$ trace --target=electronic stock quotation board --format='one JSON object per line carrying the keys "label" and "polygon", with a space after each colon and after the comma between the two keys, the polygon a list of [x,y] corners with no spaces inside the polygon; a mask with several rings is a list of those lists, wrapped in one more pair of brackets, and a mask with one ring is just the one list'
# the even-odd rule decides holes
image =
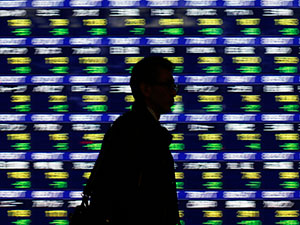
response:
{"label": "electronic stock quotation board", "polygon": [[0,225],[68,225],[68,215],[80,202],[82,190],[101,148],[104,134],[116,118],[131,107],[133,100],[129,86],[129,75],[133,65],[146,55],[163,55],[175,64],[174,77],[179,88],[171,114],[161,115],[161,122],[171,133],[173,137],[170,149],[175,160],[176,178],[181,223],[185,225],[272,225],[298,225],[300,200],[299,179],[300,156],[299,145],[299,92],[300,88],[299,63],[299,37],[300,2],[291,0],[83,0],[22,0],[10,1],[2,0],[0,4],[0,209]]}

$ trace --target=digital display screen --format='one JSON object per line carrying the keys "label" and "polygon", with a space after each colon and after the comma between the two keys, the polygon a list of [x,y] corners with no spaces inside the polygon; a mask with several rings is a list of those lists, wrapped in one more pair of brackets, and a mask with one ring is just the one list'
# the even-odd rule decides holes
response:
{"label": "digital display screen", "polygon": [[134,65],[146,55],[163,55],[175,65],[174,78],[179,87],[171,113],[162,115],[161,122],[174,137],[170,147],[175,163],[180,218],[182,225],[299,225],[300,189],[299,184],[300,150],[299,142],[300,118],[299,94],[300,88],[299,62],[300,42],[299,30],[300,2],[287,0],[71,0],[22,0],[10,1],[2,0],[0,4],[0,209],[1,225],[69,225],[68,216],[81,201],[81,193],[101,149],[104,135],[116,118],[130,109],[134,100],[129,86],[130,72]]}

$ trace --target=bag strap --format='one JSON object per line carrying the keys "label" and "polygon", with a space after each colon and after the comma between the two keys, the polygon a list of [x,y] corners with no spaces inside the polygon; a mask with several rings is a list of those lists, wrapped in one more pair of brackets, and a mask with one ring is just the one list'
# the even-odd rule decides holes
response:
{"label": "bag strap", "polygon": [[[92,181],[94,180],[94,176],[91,175],[94,173],[91,173],[90,177],[83,190],[82,197],[81,206],[85,208],[87,208],[89,205],[89,201],[92,194],[92,183],[93,183]],[[90,179],[91,177],[91,181]]]}
{"label": "bag strap", "polygon": [[84,206],[82,207],[87,208],[89,205],[89,200],[90,196],[83,193],[82,195],[82,199],[81,206]]}

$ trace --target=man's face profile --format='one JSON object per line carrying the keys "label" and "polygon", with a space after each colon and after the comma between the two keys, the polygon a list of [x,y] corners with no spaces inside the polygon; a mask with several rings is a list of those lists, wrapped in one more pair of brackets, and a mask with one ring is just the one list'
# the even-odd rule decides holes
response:
{"label": "man's face profile", "polygon": [[158,71],[156,82],[152,84],[145,84],[141,86],[142,90],[144,94],[147,105],[153,109],[156,113],[160,114],[167,113],[171,111],[171,107],[174,103],[174,98],[176,95],[176,91],[174,88],[174,79],[172,75],[172,72],[166,69],[161,68]]}

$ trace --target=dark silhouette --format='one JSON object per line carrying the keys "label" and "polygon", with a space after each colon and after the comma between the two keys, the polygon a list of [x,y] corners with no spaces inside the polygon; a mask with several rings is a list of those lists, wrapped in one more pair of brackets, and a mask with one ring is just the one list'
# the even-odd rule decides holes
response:
{"label": "dark silhouette", "polygon": [[88,192],[91,194],[91,207],[93,210],[94,224],[131,225],[174,225],[179,224],[179,220],[177,204],[176,184],[174,174],[174,162],[169,147],[172,137],[166,129],[160,125],[158,120],[161,114],[170,112],[170,108],[173,104],[176,93],[176,87],[172,76],[173,66],[171,62],[161,57],[154,56],[145,58],[136,64],[133,69],[130,84],[135,100],[131,111],[125,113],[116,120],[105,136],[103,143],[101,152],[98,158],[87,185]]}

